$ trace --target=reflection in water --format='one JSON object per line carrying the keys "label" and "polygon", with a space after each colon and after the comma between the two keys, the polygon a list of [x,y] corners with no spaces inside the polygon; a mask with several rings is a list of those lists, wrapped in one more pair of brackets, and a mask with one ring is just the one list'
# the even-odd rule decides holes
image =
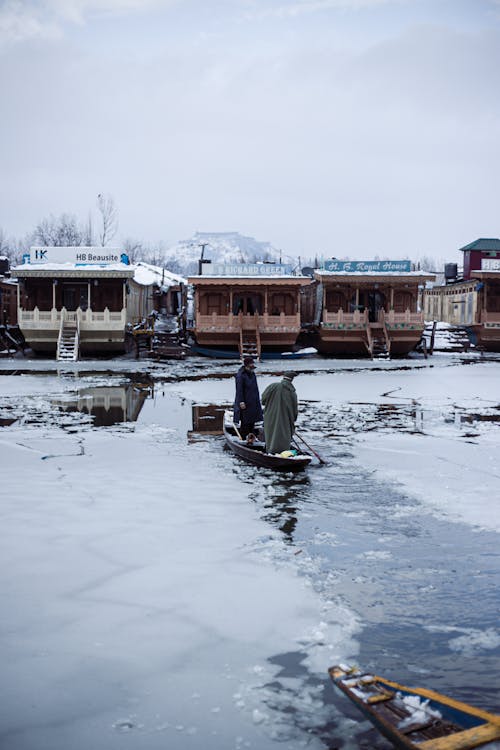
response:
{"label": "reflection in water", "polygon": [[225,410],[229,408],[228,405],[214,404],[192,404],[192,430],[188,430],[188,441],[194,441],[201,435],[211,435],[213,436],[222,435],[223,431],[223,419]]}
{"label": "reflection in water", "polygon": [[124,422],[136,422],[146,399],[154,397],[154,385],[139,383],[131,383],[126,385],[95,387],[80,389],[74,398],[69,400],[53,400],[52,403],[64,412],[77,412],[87,414],[92,417],[93,425],[97,427],[109,426]]}

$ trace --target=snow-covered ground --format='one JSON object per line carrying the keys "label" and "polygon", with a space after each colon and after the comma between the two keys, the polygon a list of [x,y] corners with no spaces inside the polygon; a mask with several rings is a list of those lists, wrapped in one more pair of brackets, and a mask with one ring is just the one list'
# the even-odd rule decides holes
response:
{"label": "snow-covered ground", "polygon": [[[330,571],[323,586],[313,583],[324,562],[311,556],[303,543],[299,548],[263,519],[255,497],[270,505],[284,487],[271,473],[238,472],[238,463],[215,438],[188,443],[186,434],[191,428],[191,404],[223,404],[232,400],[235,364],[198,360],[158,364],[123,360],[80,363],[57,370],[54,361],[1,361],[2,371],[23,370],[23,375],[0,375],[0,418],[16,420],[0,430],[2,492],[0,544],[2,608],[1,637],[2,661],[1,745],[18,750],[101,749],[127,746],[136,750],[163,748],[325,748],[316,727],[334,726],[346,749],[359,747],[359,725],[321,697],[327,666],[356,659],[364,626],[357,609],[335,593],[335,571]],[[500,532],[499,478],[500,406],[497,387],[500,359],[443,355],[390,362],[303,360],[278,366],[300,371],[295,381],[301,405],[298,430],[331,463],[322,476],[324,501],[328,502],[328,482],[343,461],[414,499],[417,507],[437,520],[469,524],[472,533]],[[104,389],[144,377],[147,372],[159,395],[144,401],[138,420],[95,429],[87,413],[60,410],[84,389]],[[463,654],[499,649],[498,629],[465,627],[449,626],[449,641]],[[355,554],[369,566],[394,565],[391,552],[371,542]],[[298,653],[309,679],[284,671],[275,655]],[[324,533],[305,506],[302,513],[314,525],[314,544],[337,547],[337,534]],[[261,390],[278,375],[276,362],[260,364],[257,372]],[[308,498],[320,473],[297,482],[297,492]],[[429,632],[444,633],[445,623],[433,620]],[[360,572],[353,585],[364,586]],[[280,691],[272,690],[280,673]]]}

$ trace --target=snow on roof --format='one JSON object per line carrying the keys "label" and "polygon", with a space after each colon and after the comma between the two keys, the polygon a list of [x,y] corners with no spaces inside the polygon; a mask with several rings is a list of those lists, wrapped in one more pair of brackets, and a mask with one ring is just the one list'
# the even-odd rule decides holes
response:
{"label": "snow on roof", "polygon": [[436,274],[432,272],[422,271],[331,271],[323,269],[314,269],[315,273],[316,274],[324,276],[338,276],[353,277],[374,276],[401,277],[401,276],[408,277],[434,277]]}
{"label": "snow on roof", "polygon": [[156,284],[166,289],[173,285],[177,285],[181,283],[186,284],[186,279],[163,268],[140,261],[133,266],[134,270],[134,281],[139,284],[146,286]]}
{"label": "snow on roof", "polygon": [[133,274],[133,267],[125,263],[88,264],[67,262],[65,263],[24,263],[11,268],[11,272],[12,276],[21,278],[26,277],[36,278],[65,277],[77,278],[78,277],[91,278],[98,277],[102,278],[109,277],[130,278]]}

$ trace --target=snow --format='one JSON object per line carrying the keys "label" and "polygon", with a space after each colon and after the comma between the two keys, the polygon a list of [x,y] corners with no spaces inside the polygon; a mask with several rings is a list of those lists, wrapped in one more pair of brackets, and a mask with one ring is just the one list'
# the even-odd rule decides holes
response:
{"label": "snow", "polygon": [[103,271],[129,271],[132,275],[133,267],[130,265],[118,262],[119,263],[73,263],[69,262],[61,263],[48,263],[25,263],[12,267],[10,271],[14,274],[19,271],[22,276],[22,272],[27,270],[31,271],[35,270],[43,273],[52,271],[56,272],[71,271],[77,271],[81,270],[91,274],[92,270],[99,271],[101,275]]}
{"label": "snow", "polygon": [[181,284],[179,283],[187,284],[186,279],[165,269],[141,261],[134,265],[134,281],[144,286],[157,285],[166,289],[171,286]]}
{"label": "snow", "polygon": [[[1,631],[4,696],[1,719],[5,745],[27,750],[122,748],[125,737],[134,750],[249,747],[272,750],[279,742],[289,750],[324,747],[317,736],[290,732],[290,711],[320,725],[330,720],[333,708],[321,702],[317,685],[280,675],[280,683],[291,688],[278,694],[271,689],[279,670],[271,656],[299,652],[306,672],[324,681],[328,665],[356,661],[362,624],[357,613],[335,596],[334,572],[323,587],[312,585],[310,575],[322,562],[285,543],[280,532],[262,520],[252,498],[254,484],[240,481],[218,445],[187,442],[182,402],[224,404],[231,398],[236,364],[196,360],[164,364],[122,359],[61,365],[52,360],[1,360],[0,371],[23,370],[24,375],[0,375],[0,415],[17,417],[19,421],[0,430],[3,499],[0,550],[3,609]],[[403,512],[430,515],[498,533],[499,426],[498,359],[440,354],[433,357],[390,361],[304,359],[299,362],[262,362],[256,370],[261,391],[288,368],[300,371],[294,381],[300,400],[300,428],[320,453],[348,447],[353,461],[383,481],[393,483],[414,500]],[[116,385],[131,372],[163,377],[162,387],[170,396],[172,423],[125,423],[97,430],[84,413],[61,413],[54,408],[83,387]],[[492,627],[479,628],[423,624],[427,629],[448,627],[450,652],[471,657],[499,648],[500,632]],[[373,541],[358,556],[375,564],[393,559]],[[272,478],[262,477],[259,489],[272,500],[276,492]],[[316,544],[335,544],[335,536],[317,529]],[[352,721],[345,719],[345,738],[353,734]],[[30,409],[37,421],[25,420]]]}
{"label": "snow", "polygon": [[[1,557],[3,684],[10,686],[2,704],[2,729],[9,746],[35,750],[121,747],[123,732],[135,738],[134,748],[200,747],[233,747],[236,736],[258,748],[274,747],[276,727],[263,707],[264,684],[271,681],[277,668],[269,665],[268,654],[305,649],[312,667],[322,671],[330,657],[357,653],[353,637],[359,626],[353,614],[321,599],[298,572],[295,556],[258,516],[241,484],[222,468],[228,457],[207,453],[201,444],[187,445],[174,428],[129,424],[98,430],[76,423],[71,431],[50,423],[52,405],[48,398],[74,388],[71,378],[28,376],[3,378],[2,399],[28,394],[46,420],[37,426],[16,424],[0,431],[3,488]],[[302,747],[302,742],[289,740],[288,748]]]}
{"label": "snow", "polygon": [[268,242],[263,242],[236,232],[196,232],[192,237],[174,244],[165,251],[165,262],[170,263],[175,263],[187,274],[197,273],[198,263],[201,253],[201,245],[205,243],[204,258],[215,263],[234,263],[253,262],[261,260],[271,260],[296,265],[296,259],[283,254]]}
{"label": "snow", "polygon": [[[487,419],[500,417],[497,380],[500,358],[483,361],[473,353],[470,357],[471,366],[463,366],[460,359],[442,353],[424,360],[368,361],[338,360],[334,362],[334,372],[323,372],[325,360],[301,360],[279,364],[281,372],[288,363],[301,372],[293,381],[301,401],[320,402],[341,427],[338,434],[355,442],[355,460],[379,478],[398,485],[438,516],[461,521],[476,527],[500,532],[500,498],[498,490],[500,478],[499,423]],[[179,387],[186,398],[212,401],[223,400],[227,390],[226,381],[186,382]],[[379,420],[379,406],[399,411],[406,431],[371,429]],[[257,370],[260,392],[275,378],[264,371],[273,366],[261,364]]]}

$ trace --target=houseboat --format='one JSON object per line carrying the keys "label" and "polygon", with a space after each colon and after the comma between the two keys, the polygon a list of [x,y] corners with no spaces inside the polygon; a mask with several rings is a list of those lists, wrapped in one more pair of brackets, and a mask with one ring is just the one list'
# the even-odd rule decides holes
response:
{"label": "houseboat", "polygon": [[308,276],[295,276],[290,265],[275,263],[234,264],[200,263],[200,275],[188,277],[188,283],[192,286],[194,300],[192,318],[188,323],[188,331],[193,338],[197,347],[220,353],[234,353],[241,356],[246,352],[259,357],[269,352],[280,352],[292,350],[296,343],[301,330],[300,302],[301,292],[312,282]]}
{"label": "houseboat", "polygon": [[323,268],[315,270],[316,287],[313,293],[316,297],[316,314],[311,327],[316,336],[314,344],[320,353],[328,355],[358,355],[381,356],[404,355],[414,349],[421,339],[424,328],[424,315],[419,306],[419,296],[425,283],[436,278],[433,274],[412,270],[411,261],[341,261],[333,259],[324,262]]}
{"label": "houseboat", "polygon": [[445,284],[424,290],[423,302],[426,319],[443,322],[465,328],[472,343],[487,351],[500,351],[500,239],[492,238],[481,238],[459,249],[463,254],[463,275],[458,275],[458,264],[447,264],[445,268]]}
{"label": "houseboat", "polygon": [[12,269],[12,275],[18,279],[18,322],[28,344],[35,353],[55,354],[58,359],[75,360],[81,354],[124,352],[127,324],[133,324],[149,315],[154,308],[155,285],[148,279],[145,284],[135,280],[136,267],[129,264],[127,256],[116,247],[32,247],[24,257],[24,263]]}

